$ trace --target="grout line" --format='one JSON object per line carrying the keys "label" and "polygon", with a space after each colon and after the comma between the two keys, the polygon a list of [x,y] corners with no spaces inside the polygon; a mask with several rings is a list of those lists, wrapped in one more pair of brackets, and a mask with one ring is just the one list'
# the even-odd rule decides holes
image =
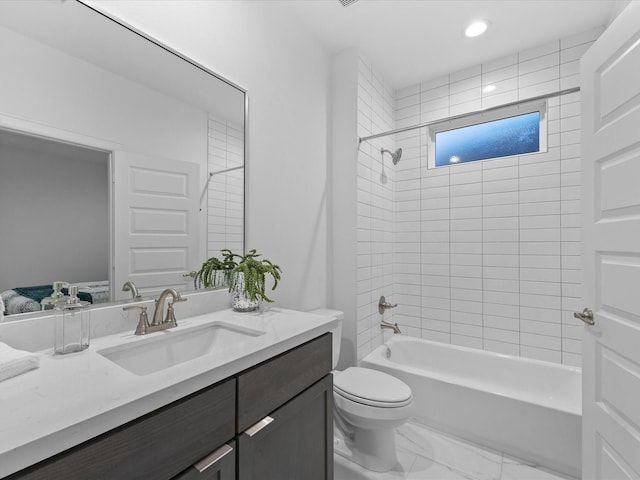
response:
{"label": "grout line", "polygon": [[[560,234],[560,242],[559,240],[560,248],[559,264],[560,272],[560,330],[561,328],[560,337],[560,363],[565,364],[564,345],[564,336],[562,328],[563,324],[563,277],[562,258],[563,260],[562,249],[563,226],[562,217],[562,202],[563,196],[562,173],[562,168],[560,168],[560,222],[559,226]],[[560,166],[562,166],[562,133],[560,128]],[[559,102],[558,109],[559,107],[559,117],[561,123],[562,121],[562,102]]]}

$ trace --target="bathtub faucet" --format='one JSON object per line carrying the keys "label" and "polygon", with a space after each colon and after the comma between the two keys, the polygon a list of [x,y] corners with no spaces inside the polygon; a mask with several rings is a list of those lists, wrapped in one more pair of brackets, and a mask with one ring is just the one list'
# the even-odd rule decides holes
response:
{"label": "bathtub faucet", "polygon": [[394,334],[398,334],[402,333],[400,329],[399,328],[397,323],[393,324],[384,320],[380,322],[380,328],[382,329],[389,328],[387,329],[392,329]]}

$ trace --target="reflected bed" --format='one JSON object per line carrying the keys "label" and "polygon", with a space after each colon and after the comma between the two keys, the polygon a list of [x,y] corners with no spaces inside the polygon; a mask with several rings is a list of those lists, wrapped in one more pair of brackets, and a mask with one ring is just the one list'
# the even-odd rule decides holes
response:
{"label": "reflected bed", "polygon": [[[5,306],[5,315],[8,315],[38,311],[43,309],[40,302],[43,298],[50,296],[53,292],[51,285],[38,285],[40,286],[18,287],[4,291],[0,295]],[[109,301],[109,283],[107,279],[102,281],[86,282],[80,282],[79,298],[90,303],[103,303]],[[61,290],[65,295],[69,294],[66,287]]]}

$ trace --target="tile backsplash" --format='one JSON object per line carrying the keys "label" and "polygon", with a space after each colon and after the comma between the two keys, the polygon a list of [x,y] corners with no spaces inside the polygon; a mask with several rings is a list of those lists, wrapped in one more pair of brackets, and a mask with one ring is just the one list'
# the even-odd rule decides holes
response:
{"label": "tile backsplash", "polygon": [[[380,315],[371,313],[371,294],[380,286],[399,304],[392,318],[410,335],[449,343],[579,366],[581,359],[581,325],[573,317],[573,311],[581,309],[580,206],[580,93],[574,93],[548,99],[548,152],[427,169],[427,128],[417,129],[364,143],[360,146],[358,188],[358,253],[371,250],[371,259],[377,257],[372,239],[375,231],[384,255],[391,250],[394,258],[375,269],[364,260],[357,281],[366,280],[358,302],[358,359],[382,342],[382,336],[373,328]],[[368,71],[379,86],[385,83],[361,57],[359,85],[359,130],[362,135],[423,123],[579,86],[579,58],[604,29],[597,29],[395,91],[392,125],[385,123],[385,103],[369,98]],[[403,147],[403,157],[396,167],[385,157],[386,184],[380,183],[380,145],[390,149]],[[485,94],[486,85],[497,86]],[[388,189],[394,201],[388,202]]]}

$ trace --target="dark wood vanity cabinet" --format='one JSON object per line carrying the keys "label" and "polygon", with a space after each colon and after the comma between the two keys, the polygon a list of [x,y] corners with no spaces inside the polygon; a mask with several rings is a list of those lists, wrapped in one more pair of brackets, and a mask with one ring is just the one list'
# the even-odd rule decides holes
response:
{"label": "dark wood vanity cabinet", "polygon": [[238,376],[238,433],[237,441],[238,447],[238,480],[333,480],[333,394],[331,368],[331,334],[326,334],[249,370]]}
{"label": "dark wood vanity cabinet", "polygon": [[333,406],[331,364],[331,334],[327,333],[214,385],[206,388],[10,476],[6,480],[42,480],[46,479],[85,480],[210,480],[333,480]]}
{"label": "dark wood vanity cabinet", "polygon": [[33,480],[46,480],[59,479],[72,480],[169,479],[210,453],[213,449],[234,438],[235,432],[236,379],[232,378],[195,393],[70,449],[13,475],[8,479]]}
{"label": "dark wood vanity cabinet", "polygon": [[255,433],[246,431],[238,436],[238,480],[333,480],[332,380],[330,374],[268,416],[272,421]]}

